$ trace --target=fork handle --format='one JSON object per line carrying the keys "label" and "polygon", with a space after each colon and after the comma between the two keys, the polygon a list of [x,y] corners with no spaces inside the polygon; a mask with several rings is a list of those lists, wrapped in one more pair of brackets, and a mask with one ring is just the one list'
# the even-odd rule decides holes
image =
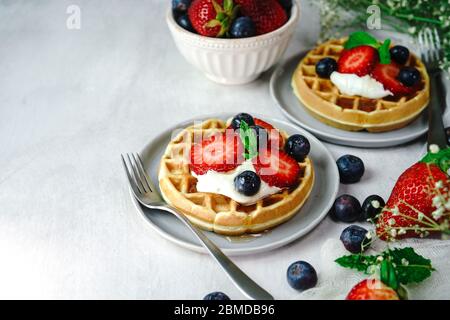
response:
{"label": "fork handle", "polygon": [[162,209],[173,214],[183,222],[196,236],[212,256],[227,274],[232,281],[248,298],[256,300],[275,300],[267,291],[262,288],[250,278],[240,269],[201,231],[195,226],[182,214],[170,207],[166,206],[161,207],[157,207],[157,209]]}
{"label": "fork handle", "polygon": [[445,90],[442,81],[441,73],[439,72],[430,75],[430,91],[429,118],[428,145],[428,151],[431,144],[439,145],[439,149],[443,149],[447,147],[447,141],[442,117],[444,108],[445,100]]}

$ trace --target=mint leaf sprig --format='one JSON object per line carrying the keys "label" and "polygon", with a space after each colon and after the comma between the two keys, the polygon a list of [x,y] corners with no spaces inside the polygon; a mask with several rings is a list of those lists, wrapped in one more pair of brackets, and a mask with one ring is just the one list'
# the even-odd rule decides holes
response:
{"label": "mint leaf sprig", "polygon": [[431,261],[416,253],[413,248],[409,247],[401,248],[387,249],[378,255],[372,255],[354,254],[340,257],[334,261],[344,268],[355,269],[368,275],[373,274],[379,269],[380,280],[385,284],[398,292],[400,296],[405,296],[404,288],[401,287],[410,283],[419,283],[431,276],[432,271],[436,271],[432,266]]}
{"label": "mint leaf sprig", "polygon": [[390,52],[389,52],[391,41],[390,39],[386,39],[382,44],[378,40],[368,33],[363,31],[358,31],[350,34],[348,41],[344,45],[344,49],[351,49],[360,46],[366,45],[371,46],[377,50],[379,54],[380,62],[382,64],[390,64],[391,62]]}
{"label": "mint leaf sprig", "polygon": [[257,149],[257,136],[255,130],[253,130],[243,119],[240,124],[239,135],[242,142],[244,146],[244,151],[243,155],[246,160],[250,160],[258,155]]}

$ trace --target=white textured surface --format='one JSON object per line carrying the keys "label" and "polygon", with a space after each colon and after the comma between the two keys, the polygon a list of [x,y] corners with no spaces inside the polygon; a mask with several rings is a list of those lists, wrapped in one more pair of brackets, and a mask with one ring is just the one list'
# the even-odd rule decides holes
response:
{"label": "white textured surface", "polygon": [[[0,2],[0,147],[0,298],[85,298],[170,299],[201,298],[210,291],[222,290],[235,299],[243,297],[209,256],[198,254],[176,247],[153,233],[143,224],[130,199],[119,158],[121,152],[140,150],[149,140],[167,126],[194,116],[225,110],[255,112],[273,117],[283,118],[269,95],[268,85],[269,73],[250,85],[238,87],[224,87],[211,82],[184,61],[176,49],[164,20],[168,0],[27,1],[13,0]],[[337,238],[345,225],[325,219],[317,229],[299,241],[271,253],[235,258],[237,264],[277,298],[296,298],[296,292],[288,286],[285,277],[286,269],[291,262],[301,259],[311,262],[320,274],[326,271],[320,261],[320,246],[329,238]],[[417,160],[422,151],[423,141],[417,141],[401,147],[377,150],[364,150],[330,145],[331,152],[337,157],[345,153],[357,154],[365,161],[367,172],[360,184],[341,187],[341,193],[349,192],[361,199],[374,192],[386,197],[400,172]],[[304,3],[300,22],[286,56],[313,45],[318,33],[317,14]],[[66,25],[66,7],[74,2],[80,6],[82,15],[81,30],[67,30]]]}

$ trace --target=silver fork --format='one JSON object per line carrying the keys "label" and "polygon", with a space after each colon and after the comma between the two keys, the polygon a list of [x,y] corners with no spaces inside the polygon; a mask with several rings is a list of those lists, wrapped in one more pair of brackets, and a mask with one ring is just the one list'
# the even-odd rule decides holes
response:
{"label": "silver fork", "polygon": [[419,32],[419,43],[422,60],[424,61],[430,78],[430,93],[429,116],[428,150],[432,144],[439,146],[440,150],[447,147],[447,141],[442,116],[445,105],[445,92],[441,77],[442,71],[439,65],[443,52],[442,52],[439,35],[436,29],[425,28]]}
{"label": "silver fork", "polygon": [[252,280],[229,259],[219,248],[183,215],[170,206],[163,200],[154,186],[150,178],[144,169],[144,166],[139,154],[131,154],[121,155],[124,168],[133,193],[136,199],[147,208],[161,210],[168,212],[174,215],[180,220],[192,231],[202,244],[227,274],[232,281],[245,295],[251,299],[260,300],[271,300],[275,299],[271,295]]}

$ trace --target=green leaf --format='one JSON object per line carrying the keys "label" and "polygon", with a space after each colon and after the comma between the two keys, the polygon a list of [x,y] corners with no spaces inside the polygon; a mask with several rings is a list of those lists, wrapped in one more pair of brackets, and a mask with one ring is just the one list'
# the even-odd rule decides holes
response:
{"label": "green leaf", "polygon": [[380,280],[388,286],[395,290],[397,290],[399,286],[399,282],[397,277],[397,273],[396,269],[391,261],[385,259],[381,262],[380,267]]}
{"label": "green leaf", "polygon": [[223,3],[223,7],[226,12],[231,12],[233,8],[233,0],[224,0]]}
{"label": "green leaf", "polygon": [[397,273],[398,281],[403,284],[407,284],[413,282],[420,282],[424,280],[430,276],[432,271],[434,271],[430,260],[423,257],[416,253],[410,246],[406,248],[387,250],[385,254],[387,259],[389,257],[390,261],[394,264]]}
{"label": "green leaf", "polygon": [[215,19],[211,20],[204,25],[208,28],[213,28],[219,26],[221,26],[222,25],[220,21]]}
{"label": "green leaf", "polygon": [[244,146],[244,158],[248,160],[253,158],[257,156],[258,155],[257,148],[257,139],[256,132],[248,126],[248,125],[245,121],[241,121],[240,125],[240,129],[239,132],[240,138]]}
{"label": "green leaf", "polygon": [[390,39],[386,39],[383,43],[378,50],[379,51],[380,63],[383,64],[389,64],[391,63],[390,48],[391,41]]}
{"label": "green leaf", "polygon": [[344,45],[345,49],[352,49],[352,48],[364,45],[369,45],[375,47],[377,50],[380,46],[378,40],[369,34],[365,32],[361,31],[359,31],[351,34],[350,34],[349,38],[345,44]]}
{"label": "green leaf", "polygon": [[212,0],[212,3],[214,8],[216,12],[216,14],[218,14],[224,11],[220,5],[214,0]]}
{"label": "green leaf", "polygon": [[377,256],[367,256],[359,254],[355,254],[351,255],[343,256],[334,261],[343,267],[353,269],[366,273],[368,273],[368,268],[373,265],[376,264],[377,258]]}
{"label": "green leaf", "polygon": [[450,148],[445,148],[447,149],[443,149],[436,153],[432,153],[430,151],[420,162],[431,164],[435,164],[439,166],[443,172],[447,172],[450,167]]}

